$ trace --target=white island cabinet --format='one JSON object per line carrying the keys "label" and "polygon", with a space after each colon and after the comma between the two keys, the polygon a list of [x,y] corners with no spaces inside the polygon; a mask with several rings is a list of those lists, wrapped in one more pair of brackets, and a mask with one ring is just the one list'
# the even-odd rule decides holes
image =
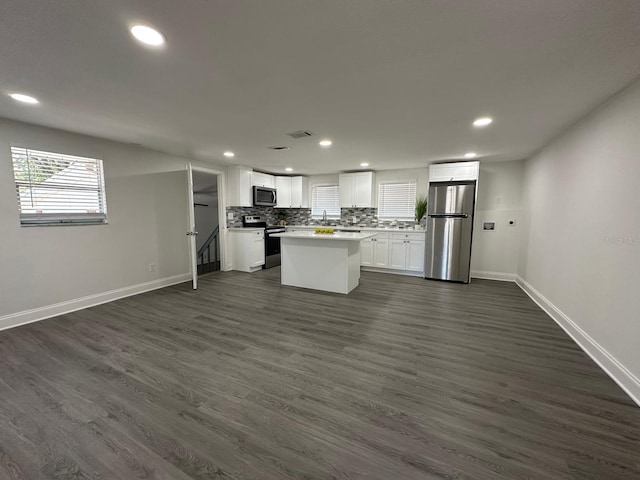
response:
{"label": "white island cabinet", "polygon": [[375,236],[375,232],[367,233],[351,233],[317,234],[311,231],[297,231],[272,235],[281,238],[281,284],[338,293],[347,294],[359,285],[360,273],[360,244],[362,240]]}

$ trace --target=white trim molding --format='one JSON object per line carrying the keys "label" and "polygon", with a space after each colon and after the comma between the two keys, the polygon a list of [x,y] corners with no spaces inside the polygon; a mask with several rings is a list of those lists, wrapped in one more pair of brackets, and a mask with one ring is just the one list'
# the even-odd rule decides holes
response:
{"label": "white trim molding", "polygon": [[7,329],[57,316],[106,303],[119,299],[131,296],[180,283],[186,282],[191,280],[191,273],[187,273],[139,284],[83,297],[59,303],[6,315],[0,317],[0,330]]}
{"label": "white trim molding", "polygon": [[484,279],[500,281],[512,282],[516,281],[516,273],[508,273],[488,271],[477,271],[471,270],[471,277],[473,278]]}
{"label": "white trim molding", "polygon": [[516,284],[561,327],[591,359],[620,386],[639,407],[640,405],[640,380],[628,369],[584,331],[580,327],[558,308],[554,305],[520,276],[516,276]]}

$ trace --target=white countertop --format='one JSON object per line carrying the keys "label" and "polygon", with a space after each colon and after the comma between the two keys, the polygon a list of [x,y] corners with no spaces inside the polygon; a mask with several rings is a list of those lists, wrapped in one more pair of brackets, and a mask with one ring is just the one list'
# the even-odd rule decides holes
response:
{"label": "white countertop", "polygon": [[290,238],[299,238],[319,240],[330,240],[353,241],[360,241],[375,236],[374,232],[367,233],[361,232],[360,233],[354,232],[337,232],[333,234],[322,234],[311,231],[298,231],[294,232],[287,232],[270,235],[273,237]]}
{"label": "white countertop", "polygon": [[370,227],[348,226],[334,226],[312,225],[287,225],[286,228],[306,229],[310,229],[314,230],[317,228],[331,228],[336,231],[345,230],[358,230],[362,231],[383,232],[396,232],[419,233],[426,233],[426,229],[401,228],[395,227]]}
{"label": "white countertop", "polygon": [[234,231],[254,232],[257,231],[263,231],[265,230],[264,227],[260,228],[250,227],[231,227],[227,230]]}

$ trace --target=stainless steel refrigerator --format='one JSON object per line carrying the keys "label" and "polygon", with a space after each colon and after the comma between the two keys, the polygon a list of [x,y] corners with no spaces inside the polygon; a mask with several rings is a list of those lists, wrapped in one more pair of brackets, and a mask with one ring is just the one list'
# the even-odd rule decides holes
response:
{"label": "stainless steel refrigerator", "polygon": [[425,278],[462,282],[467,284],[470,280],[470,268],[476,181],[459,181],[457,182],[434,182],[430,184],[428,199],[427,226],[427,235],[425,259]]}

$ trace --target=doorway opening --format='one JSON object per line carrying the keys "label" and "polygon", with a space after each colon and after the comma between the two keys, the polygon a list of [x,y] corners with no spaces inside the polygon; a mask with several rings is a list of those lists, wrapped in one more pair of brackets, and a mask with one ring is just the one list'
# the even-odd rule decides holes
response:
{"label": "doorway opening", "polygon": [[188,210],[187,235],[190,261],[190,267],[193,289],[197,289],[198,283],[198,275],[218,270],[227,270],[225,262],[226,255],[225,188],[225,175],[223,171],[200,167],[195,167],[190,163],[186,163],[188,204]]}
{"label": "doorway opening", "polygon": [[221,258],[219,218],[219,200],[218,175],[193,169],[193,198],[195,225],[195,229],[198,233],[196,237],[196,243],[197,271],[198,275],[220,270],[221,264]]}

